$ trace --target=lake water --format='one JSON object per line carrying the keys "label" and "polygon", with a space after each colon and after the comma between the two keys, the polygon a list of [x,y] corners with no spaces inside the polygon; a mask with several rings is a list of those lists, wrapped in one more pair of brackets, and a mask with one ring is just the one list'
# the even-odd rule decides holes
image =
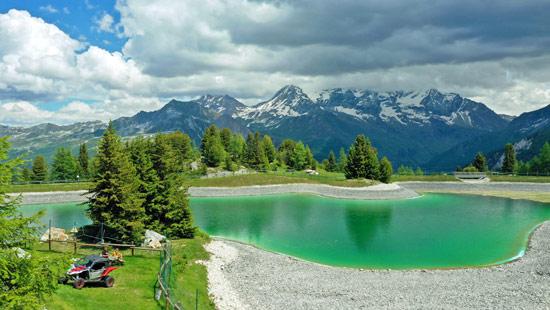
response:
{"label": "lake water", "polygon": [[[550,219],[550,205],[536,202],[470,195],[436,194],[427,194],[420,198],[394,201],[364,201],[328,199],[310,195],[291,194],[270,196],[209,198],[191,198],[191,205],[196,225],[209,234],[254,245],[265,250],[282,253],[303,259],[329,265],[380,269],[441,268],[480,266],[496,264],[512,259],[524,251],[530,231],[539,224]],[[55,227],[72,228],[74,221],[79,226],[90,222],[84,214],[85,207],[74,204],[31,206],[21,207],[27,215],[46,207],[48,212],[43,222],[53,217]]]}

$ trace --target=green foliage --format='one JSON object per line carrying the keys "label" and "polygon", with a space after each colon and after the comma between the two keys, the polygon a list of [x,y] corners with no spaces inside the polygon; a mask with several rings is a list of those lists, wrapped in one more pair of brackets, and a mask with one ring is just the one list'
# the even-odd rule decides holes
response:
{"label": "green foliage", "polygon": [[224,158],[225,154],[225,150],[222,144],[219,132],[215,125],[211,125],[211,126],[207,128],[204,134],[202,139],[201,144],[202,155],[204,156],[206,164],[211,167],[215,167],[219,166],[222,162]]}
{"label": "green foliage", "polygon": [[232,136],[231,130],[228,128],[224,128],[220,131],[220,135],[221,143],[222,144],[225,151],[228,152],[229,152],[230,143]]}
{"label": "green foliage", "polygon": [[317,161],[316,159],[315,161],[314,157],[311,162],[311,168],[312,170],[316,170],[318,169],[318,165],[319,165]]}
{"label": "green foliage", "polygon": [[424,172],[420,169],[422,168],[418,167],[417,168],[414,174],[414,175],[419,176],[425,175],[424,174]]}
{"label": "green foliage", "polygon": [[383,157],[380,163],[380,181],[385,183],[389,183],[393,174],[393,169],[391,164],[387,158]]}
{"label": "green foliage", "polygon": [[334,153],[332,150],[329,154],[327,162],[325,166],[326,171],[331,172],[332,172],[336,171],[337,165],[336,167],[336,162]]}
{"label": "green foliage", "polygon": [[465,172],[479,172],[479,171],[476,167],[470,166],[466,167],[462,170]]}
{"label": "green foliage", "polygon": [[347,161],[347,156],[345,151],[343,147],[340,150],[339,155],[337,169],[338,172],[344,172]]}
{"label": "green foliage", "polygon": [[312,167],[314,159],[311,151],[308,145],[306,145],[306,167],[304,168],[309,168],[316,170]]}
{"label": "green foliage", "polygon": [[72,153],[70,149],[66,149],[63,147],[59,147],[56,152],[53,158],[51,173],[51,178],[54,180],[75,180],[77,173],[77,165],[76,160]]}
{"label": "green foliage", "polygon": [[229,153],[231,157],[233,162],[240,162],[243,157],[243,148],[245,147],[246,143],[245,139],[239,134],[238,133],[234,133],[230,140]]}
{"label": "green foliage", "polygon": [[44,156],[38,154],[32,164],[32,171],[33,173],[32,180],[37,181],[44,181],[47,179],[48,171],[48,167],[45,160]]}
{"label": "green foliage", "polygon": [[264,135],[262,142],[263,142],[264,151],[265,155],[270,163],[275,161],[277,152],[276,151],[275,147],[271,139],[268,135]]}
{"label": "green foliage", "polygon": [[182,171],[185,164],[195,159],[195,155],[193,149],[191,138],[186,134],[178,130],[176,131],[165,135],[166,142],[171,146],[181,171]]}
{"label": "green foliage", "polygon": [[406,166],[401,165],[398,169],[398,175],[414,175],[414,171],[413,171],[412,167]]}
{"label": "green foliage", "polygon": [[296,142],[290,139],[286,139],[279,145],[278,150],[279,155],[281,160],[281,162],[290,167],[293,166],[292,157],[294,154],[294,150],[296,146]]}
{"label": "green foliage", "polygon": [[29,246],[33,247],[38,244],[38,236],[42,226],[37,225],[45,212],[41,211],[30,217],[25,217],[18,209],[19,198],[13,199],[5,195],[7,183],[11,181],[13,172],[18,173],[23,162],[20,158],[8,160],[9,144],[6,136],[0,139],[0,306],[4,309],[43,309],[45,298],[53,293],[57,287],[58,276],[67,263],[65,256],[57,258],[39,258],[31,249],[25,253],[18,252],[18,247]]}
{"label": "green foliage", "polygon": [[457,166],[456,168],[456,172],[462,172],[462,170],[463,170],[461,166]]}
{"label": "green foliage", "polygon": [[372,147],[369,139],[366,139],[363,134],[357,136],[353,146],[350,147],[344,172],[347,179],[356,178],[365,178],[375,180],[379,180],[380,174],[379,163],[376,152]]}
{"label": "green foliage", "polygon": [[486,159],[482,153],[480,152],[478,152],[476,156],[472,162],[471,165],[477,169],[479,171],[484,172],[488,171],[488,167],[486,163]]}
{"label": "green foliage", "polygon": [[249,166],[254,167],[259,167],[266,164],[267,160],[264,150],[264,145],[261,138],[260,134],[257,130],[254,135],[249,133],[246,143],[247,147],[247,151],[246,162]]}
{"label": "green foliage", "polygon": [[120,238],[125,241],[139,241],[144,229],[143,220],[145,216],[145,211],[143,207],[143,199],[138,190],[140,185],[135,169],[128,156],[124,151],[120,136],[116,132],[111,121],[98,144],[98,151],[93,161],[95,172],[89,192],[87,215],[95,222],[102,222],[117,230],[120,234]]}
{"label": "green foliage", "polygon": [[292,162],[292,167],[297,170],[302,170],[306,167],[307,163],[307,156],[306,149],[304,145],[300,140],[296,145],[294,149],[294,152],[291,158]]}
{"label": "green foliage", "polygon": [[31,181],[32,177],[32,173],[28,167],[25,167],[22,172],[21,177],[21,181],[23,182],[27,182]]}
{"label": "green foliage", "polygon": [[501,168],[501,172],[506,173],[513,173],[514,170],[517,162],[516,163],[515,151],[513,146],[511,143],[507,143],[505,147],[505,151],[504,160]]}
{"label": "green foliage", "polygon": [[82,143],[80,146],[78,159],[77,163],[79,168],[80,168],[78,172],[81,177],[85,179],[89,177],[90,173],[89,168],[89,154],[86,143]]}

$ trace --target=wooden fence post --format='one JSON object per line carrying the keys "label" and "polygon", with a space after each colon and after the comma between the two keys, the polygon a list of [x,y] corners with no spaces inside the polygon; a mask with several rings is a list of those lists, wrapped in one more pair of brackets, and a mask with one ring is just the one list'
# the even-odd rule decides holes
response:
{"label": "wooden fence post", "polygon": [[134,243],[132,240],[131,253],[132,258],[134,255],[135,245],[134,247]]}
{"label": "wooden fence post", "polygon": [[51,226],[51,218],[49,221],[49,235],[48,239],[49,251],[53,250],[52,249],[52,243],[51,238],[52,240],[51,235],[52,235]]}

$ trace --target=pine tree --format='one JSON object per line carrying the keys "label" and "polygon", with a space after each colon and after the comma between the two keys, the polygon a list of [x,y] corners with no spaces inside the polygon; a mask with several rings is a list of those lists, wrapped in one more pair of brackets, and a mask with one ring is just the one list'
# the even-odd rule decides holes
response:
{"label": "pine tree", "polygon": [[505,151],[504,160],[501,168],[501,172],[506,173],[513,173],[516,163],[515,151],[513,146],[511,143],[507,143],[505,147]]}
{"label": "pine tree", "polygon": [[194,236],[196,228],[194,222],[189,206],[189,201],[187,191],[184,187],[182,175],[178,173],[177,161],[171,147],[166,141],[165,137],[159,132],[154,139],[151,156],[153,167],[157,174],[158,178],[156,193],[151,205],[147,205],[145,209],[147,214],[147,227],[167,234],[172,237],[180,237],[191,238]]}
{"label": "pine tree", "polygon": [[325,170],[329,172],[334,172],[336,169],[336,163],[335,156],[333,151],[330,151],[328,159]]}
{"label": "pine tree", "polygon": [[267,159],[265,155],[264,148],[260,135],[257,130],[254,135],[248,134],[247,143],[248,150],[247,161],[248,165],[252,167],[259,167],[266,164]]}
{"label": "pine tree", "polygon": [[418,168],[417,166],[416,172],[415,170],[414,175],[419,176],[423,176],[424,174],[424,173],[419,166]]}
{"label": "pine tree", "polygon": [[393,174],[393,169],[391,164],[387,158],[383,157],[380,163],[380,181],[385,183],[389,183]]}
{"label": "pine tree", "polygon": [[279,146],[277,151],[280,156],[281,160],[286,166],[291,167],[293,166],[292,157],[294,153],[294,150],[296,146],[296,142],[290,139],[285,139]]}
{"label": "pine tree", "polygon": [[222,145],[220,136],[216,126],[212,125],[207,128],[203,136],[201,143],[201,147],[202,153],[205,159],[206,164],[211,167],[215,167],[219,166],[222,162],[224,158],[225,152],[223,145]]}
{"label": "pine tree", "polygon": [[264,135],[263,139],[262,141],[265,155],[267,158],[269,163],[274,162],[276,158],[276,151],[273,143],[271,139],[268,135]]}
{"label": "pine tree", "polygon": [[306,149],[304,145],[300,140],[296,145],[294,149],[294,152],[291,158],[292,158],[292,163],[293,163],[292,167],[297,170],[302,170],[306,167],[307,163],[307,158]]}
{"label": "pine tree", "polygon": [[308,145],[306,145],[306,163],[305,168],[309,168],[313,169],[312,164],[313,166],[313,159],[314,161],[313,155]]}
{"label": "pine tree", "polygon": [[59,147],[54,155],[52,161],[51,178],[54,180],[72,180],[76,179],[77,169],[76,164],[76,160],[72,154],[71,150],[63,147]]}
{"label": "pine tree", "polygon": [[32,170],[33,174],[32,176],[32,180],[37,181],[44,181],[47,179],[48,171],[48,167],[46,163],[44,156],[38,154],[32,164]]}
{"label": "pine tree", "polygon": [[349,150],[344,173],[348,179],[351,178],[366,178],[374,180],[378,180],[380,175],[379,163],[376,150],[372,147],[369,139],[366,139],[364,135],[360,134],[356,139],[353,146]]}
{"label": "pine tree", "polygon": [[540,153],[539,158],[539,171],[543,173],[549,173],[550,171],[550,145],[547,141],[543,146]]}
{"label": "pine tree", "polygon": [[98,143],[98,152],[94,158],[95,172],[89,192],[87,215],[95,222],[104,223],[118,231],[123,241],[139,241],[143,233],[145,214],[143,207],[143,199],[138,191],[139,183],[135,170],[123,148],[123,144],[111,121]]}
{"label": "pine tree", "polygon": [[344,172],[346,166],[347,156],[345,151],[343,147],[340,150],[339,155],[337,169],[338,172]]}
{"label": "pine tree", "polygon": [[21,179],[21,181],[26,182],[31,181],[32,177],[32,173],[28,167],[25,167],[22,172]]}
{"label": "pine tree", "polygon": [[176,131],[165,135],[165,139],[172,148],[175,154],[176,158],[178,162],[179,170],[182,171],[185,164],[193,160],[194,158],[192,143],[191,138],[186,134],[182,132],[178,130]]}
{"label": "pine tree", "polygon": [[346,178],[349,179],[359,178],[359,173],[357,169],[357,167],[361,165],[361,161],[357,154],[356,149],[354,145],[353,145],[349,148],[348,152],[345,166],[344,167],[344,173]]}
{"label": "pine tree", "polygon": [[471,161],[471,165],[481,172],[485,172],[488,171],[488,167],[486,163],[486,159],[482,153],[480,152],[479,151],[476,155],[476,156],[472,162]]}
{"label": "pine tree", "polygon": [[228,128],[223,128],[220,132],[220,136],[221,142],[226,152],[229,152],[230,143],[232,136],[231,130]]}
{"label": "pine tree", "polygon": [[[56,257],[40,255],[32,250],[38,243],[38,239],[42,226],[37,225],[44,214],[43,210],[32,216],[25,217],[19,207],[19,198],[12,198],[6,194],[7,184],[12,180],[12,173],[18,173],[23,162],[20,158],[8,159],[9,145],[7,137],[1,137],[0,142],[0,304],[2,309],[44,309],[45,298],[50,295],[56,290],[58,278],[68,261],[65,256],[54,255]],[[17,249],[25,245],[31,248],[23,256]]]}
{"label": "pine tree", "polygon": [[78,159],[77,163],[78,163],[80,168],[80,172],[79,173],[81,174],[82,178],[86,179],[88,178],[90,173],[89,168],[89,154],[86,143],[82,143],[80,146]]}
{"label": "pine tree", "polygon": [[379,161],[377,155],[377,151],[372,147],[369,139],[367,137],[366,142],[366,161],[364,171],[364,176],[361,175],[360,177],[364,177],[368,179],[375,180],[379,180],[380,174]]}
{"label": "pine tree", "polygon": [[241,160],[243,153],[243,147],[246,143],[244,138],[239,134],[238,133],[234,133],[232,137],[230,142],[229,153],[231,157],[233,162],[238,162]]}

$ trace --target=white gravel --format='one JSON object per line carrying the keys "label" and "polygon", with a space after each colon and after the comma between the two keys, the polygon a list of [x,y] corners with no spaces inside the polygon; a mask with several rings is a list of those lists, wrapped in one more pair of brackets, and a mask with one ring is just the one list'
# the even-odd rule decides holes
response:
{"label": "white gravel", "polygon": [[194,197],[219,197],[242,196],[250,196],[269,195],[293,193],[304,193],[317,195],[331,198],[344,199],[381,200],[389,200],[413,198],[419,196],[416,192],[402,187],[396,184],[380,184],[372,186],[355,188],[330,186],[322,184],[285,184],[281,185],[252,186],[242,187],[190,187],[188,190],[190,195]]}
{"label": "white gravel", "polygon": [[[20,195],[22,195],[21,205],[28,205],[51,204],[64,203],[83,202],[87,201],[86,195],[87,191],[82,189],[81,191],[70,191],[48,192],[34,192],[24,193]],[[7,194],[11,197],[16,197],[20,194]]]}

